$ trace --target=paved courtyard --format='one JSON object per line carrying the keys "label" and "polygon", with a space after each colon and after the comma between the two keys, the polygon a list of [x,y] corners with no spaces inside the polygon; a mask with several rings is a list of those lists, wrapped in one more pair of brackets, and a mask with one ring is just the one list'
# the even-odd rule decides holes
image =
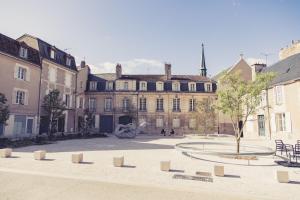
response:
{"label": "paved courtyard", "polygon": [[[0,159],[0,179],[2,183],[0,189],[0,199],[28,199],[32,200],[37,199],[143,199],[218,199],[263,199],[299,199],[300,168],[285,168],[274,164],[274,159],[280,159],[272,156],[261,157],[256,161],[252,161],[249,167],[246,161],[237,161],[232,164],[232,159],[220,159],[206,156],[205,160],[187,157],[174,148],[174,144],[185,142],[198,142],[203,140],[192,138],[150,137],[142,136],[135,139],[117,139],[113,137],[62,141],[52,144],[40,146],[33,146],[15,149],[12,158]],[[195,171],[213,171],[214,160],[222,161],[225,168],[225,177],[213,177],[213,183],[189,180],[173,179],[173,174],[195,175]],[[276,181],[274,171],[280,169],[289,170],[292,183],[286,184],[281,184]],[[84,164],[71,164],[71,152],[84,152]],[[43,161],[33,160],[33,150],[47,149],[47,159]],[[116,168],[111,165],[113,156],[125,156],[125,167]],[[161,160],[171,160],[171,172],[163,172],[158,168]],[[243,142],[249,144],[272,145],[268,142],[248,140]]]}

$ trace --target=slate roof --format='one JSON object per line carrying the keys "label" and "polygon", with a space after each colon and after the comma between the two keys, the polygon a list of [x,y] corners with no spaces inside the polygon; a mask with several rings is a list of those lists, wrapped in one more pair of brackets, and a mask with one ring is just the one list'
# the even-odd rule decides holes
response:
{"label": "slate roof", "polygon": [[[23,42],[20,42],[11,38],[0,33],[0,51],[10,55],[18,58],[32,63],[38,65],[40,65],[40,60],[39,53],[37,50],[30,47]],[[19,56],[20,47],[23,47],[27,49],[27,59]]]}
{"label": "slate roof", "polygon": [[300,80],[300,53],[293,55],[270,66],[265,68],[262,72],[274,72],[276,73],[276,77],[275,78],[272,82],[271,85],[275,85],[277,84],[295,80]]}
{"label": "slate roof", "polygon": [[[73,56],[67,53],[48,43],[42,40],[41,39],[28,34],[26,34],[20,37],[21,38],[27,36],[35,39],[38,41],[39,49],[40,56],[60,65],[72,70],[77,71],[75,59]],[[54,59],[52,59],[50,55],[51,49],[54,49],[56,54]],[[66,64],[66,60],[68,56],[71,60],[71,65],[69,66]]]}

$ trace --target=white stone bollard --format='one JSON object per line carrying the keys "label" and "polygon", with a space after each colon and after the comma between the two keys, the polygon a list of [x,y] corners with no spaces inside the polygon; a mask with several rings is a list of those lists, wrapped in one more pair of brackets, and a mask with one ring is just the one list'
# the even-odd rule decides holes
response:
{"label": "white stone bollard", "polygon": [[39,151],[34,151],[34,159],[37,160],[42,160],[46,158],[46,151],[44,150],[37,150]]}
{"label": "white stone bollard", "polygon": [[219,176],[224,177],[224,166],[219,165],[215,165],[214,168],[214,172],[215,176]]}
{"label": "white stone bollard", "polygon": [[289,176],[288,171],[276,171],[276,178],[279,183],[288,183],[289,181]]}
{"label": "white stone bollard", "polygon": [[171,161],[161,161],[160,163],[160,167],[161,171],[170,171],[171,163]]}
{"label": "white stone bollard", "polygon": [[83,153],[79,153],[75,154],[72,154],[72,163],[81,163],[83,160]]}
{"label": "white stone bollard", "polygon": [[124,164],[124,156],[120,157],[114,157],[113,159],[113,163],[114,167],[122,167]]}
{"label": "white stone bollard", "polygon": [[5,149],[0,149],[0,157],[3,158],[11,157],[12,151],[12,149],[10,148],[3,148]]}

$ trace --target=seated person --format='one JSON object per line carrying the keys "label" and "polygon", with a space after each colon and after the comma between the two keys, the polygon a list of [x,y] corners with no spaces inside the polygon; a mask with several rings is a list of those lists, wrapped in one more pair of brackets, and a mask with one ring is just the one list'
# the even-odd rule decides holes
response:
{"label": "seated person", "polygon": [[161,135],[162,133],[165,137],[166,133],[164,129],[163,128],[161,131]]}
{"label": "seated person", "polygon": [[170,133],[170,135],[174,135],[175,133],[173,128]]}

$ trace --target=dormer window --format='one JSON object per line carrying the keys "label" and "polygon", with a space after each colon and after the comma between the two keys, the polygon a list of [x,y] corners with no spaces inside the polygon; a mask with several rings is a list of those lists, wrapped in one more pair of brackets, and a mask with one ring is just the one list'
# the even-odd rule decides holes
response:
{"label": "dormer window", "polygon": [[196,83],[192,83],[194,82],[190,83],[189,84],[189,91],[191,92],[195,92],[196,90]]}
{"label": "dormer window", "polygon": [[122,89],[127,90],[129,89],[128,84],[128,82],[124,82],[124,88]]}
{"label": "dormer window", "polygon": [[163,91],[164,89],[164,83],[162,82],[157,82],[156,85],[156,90],[159,91]]}
{"label": "dormer window", "polygon": [[51,49],[50,54],[51,59],[55,59],[55,53],[54,49]]}
{"label": "dormer window", "polygon": [[175,91],[180,91],[180,84],[177,82],[176,82],[172,84],[172,90]]}
{"label": "dormer window", "polygon": [[107,83],[106,81],[106,90],[111,91],[113,90],[113,82],[112,81],[108,81]]}
{"label": "dormer window", "polygon": [[68,57],[66,59],[66,64],[67,66],[71,66],[71,59],[72,58]]}
{"label": "dormer window", "polygon": [[205,91],[208,92],[212,92],[212,88],[211,83],[206,83],[205,86]]}
{"label": "dormer window", "polygon": [[142,91],[146,91],[147,89],[147,82],[143,81],[141,82],[140,83],[140,90]]}
{"label": "dormer window", "polygon": [[26,48],[22,47],[20,47],[19,56],[26,59],[28,58],[28,50]]}
{"label": "dormer window", "polygon": [[90,84],[90,90],[96,90],[97,88],[97,82],[95,81],[91,81]]}

